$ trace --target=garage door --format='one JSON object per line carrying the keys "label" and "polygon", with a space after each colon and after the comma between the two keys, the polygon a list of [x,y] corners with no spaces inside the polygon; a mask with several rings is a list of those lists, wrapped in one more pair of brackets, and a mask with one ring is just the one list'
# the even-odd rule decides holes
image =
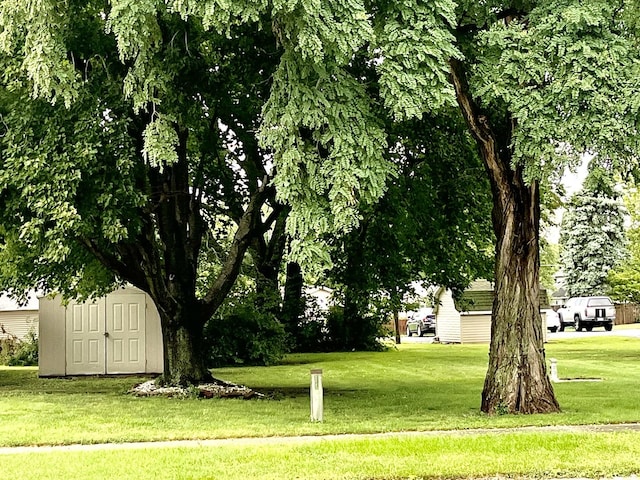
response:
{"label": "garage door", "polygon": [[78,374],[102,374],[141,373],[145,371],[145,327],[146,323],[145,312],[145,294],[119,294],[102,298],[94,303],[70,304],[66,310],[67,343],[66,348],[66,373],[71,375]]}

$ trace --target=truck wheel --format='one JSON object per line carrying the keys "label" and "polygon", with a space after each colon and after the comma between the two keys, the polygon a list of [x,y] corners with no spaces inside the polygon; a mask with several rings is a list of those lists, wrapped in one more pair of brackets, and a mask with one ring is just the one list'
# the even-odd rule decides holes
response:
{"label": "truck wheel", "polygon": [[606,331],[612,331],[613,325],[614,324],[608,323],[610,324],[605,324],[604,327]]}
{"label": "truck wheel", "polygon": [[561,320],[560,325],[558,329],[560,332],[564,332],[565,327],[564,322],[563,324]]}
{"label": "truck wheel", "polygon": [[407,326],[406,332],[408,337],[411,337],[412,335],[412,333],[409,326]]}
{"label": "truck wheel", "polygon": [[575,320],[575,330],[578,331],[582,331],[582,327],[580,319],[577,315],[574,320]]}
{"label": "truck wheel", "polygon": [[423,333],[421,328],[419,324],[418,326],[417,329],[417,334],[419,337],[423,337]]}

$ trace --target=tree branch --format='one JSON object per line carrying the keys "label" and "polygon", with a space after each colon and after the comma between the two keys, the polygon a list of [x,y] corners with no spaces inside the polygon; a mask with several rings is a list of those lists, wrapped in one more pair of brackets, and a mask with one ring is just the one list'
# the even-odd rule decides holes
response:
{"label": "tree branch", "polygon": [[251,243],[252,239],[258,232],[260,226],[261,212],[261,208],[268,196],[268,186],[262,186],[252,195],[248,205],[240,221],[227,257],[218,276],[215,281],[211,286],[202,301],[203,308],[211,314],[220,306],[232,287],[239,273],[244,256]]}

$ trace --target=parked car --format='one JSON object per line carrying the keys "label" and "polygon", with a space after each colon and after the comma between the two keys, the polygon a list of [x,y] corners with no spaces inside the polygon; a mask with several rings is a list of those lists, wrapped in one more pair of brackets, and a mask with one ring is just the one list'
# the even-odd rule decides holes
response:
{"label": "parked car", "polygon": [[557,311],[560,318],[560,331],[563,331],[566,326],[573,326],[577,332],[583,329],[590,331],[595,327],[602,326],[608,331],[611,331],[615,322],[615,306],[609,297],[605,296],[592,296],[590,297],[575,297],[571,298]]}
{"label": "parked car", "polygon": [[557,312],[550,308],[548,309],[543,309],[541,312],[545,314],[546,322],[546,328],[551,332],[557,332],[560,328],[560,318]]}
{"label": "parked car", "polygon": [[436,330],[436,317],[431,308],[423,308],[409,315],[407,320],[406,331],[407,336],[412,336],[414,333],[421,337],[426,333],[431,333],[435,334]]}

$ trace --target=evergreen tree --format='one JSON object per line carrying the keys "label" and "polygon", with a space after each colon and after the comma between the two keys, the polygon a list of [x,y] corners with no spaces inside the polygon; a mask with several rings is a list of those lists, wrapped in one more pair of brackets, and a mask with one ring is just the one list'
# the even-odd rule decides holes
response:
{"label": "evergreen tree", "polygon": [[621,195],[616,189],[610,172],[600,167],[596,167],[590,172],[581,191],[574,195],[569,202],[562,223],[561,239],[562,251],[561,257],[566,277],[567,292],[571,296],[585,296],[602,294],[606,291],[607,275],[625,256],[625,246],[624,218],[626,211],[622,202]]}

